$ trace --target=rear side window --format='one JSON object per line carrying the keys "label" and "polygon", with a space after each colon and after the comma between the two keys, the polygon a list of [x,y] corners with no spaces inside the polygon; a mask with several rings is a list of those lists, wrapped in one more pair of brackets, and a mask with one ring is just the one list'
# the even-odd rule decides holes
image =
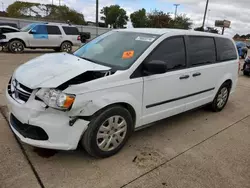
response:
{"label": "rear side window", "polygon": [[210,37],[191,36],[189,38],[190,45],[189,43],[189,59],[192,67],[193,66],[197,66],[214,63],[216,62],[216,52],[214,39],[211,37]]}
{"label": "rear side window", "polygon": [[75,27],[70,27],[64,26],[62,27],[66,35],[79,35],[79,32],[77,28]]}
{"label": "rear side window", "polygon": [[217,50],[217,60],[220,61],[224,61],[237,59],[237,54],[234,43],[229,39],[225,38],[215,38]]}
{"label": "rear side window", "polygon": [[148,58],[147,61],[158,60],[166,62],[168,67],[167,67],[170,71],[179,69],[187,67],[186,66],[186,55],[184,39],[183,37],[173,37],[175,38],[170,38],[165,40],[161,43],[159,45]]}
{"label": "rear side window", "polygon": [[47,28],[48,34],[53,35],[61,35],[61,32],[58,26],[47,26]]}

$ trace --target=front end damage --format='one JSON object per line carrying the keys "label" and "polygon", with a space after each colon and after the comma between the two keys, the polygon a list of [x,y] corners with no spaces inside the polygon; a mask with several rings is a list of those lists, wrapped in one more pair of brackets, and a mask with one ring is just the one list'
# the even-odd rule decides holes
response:
{"label": "front end damage", "polygon": [[[9,83],[6,91],[6,95],[9,112],[10,126],[14,133],[19,137],[21,141],[34,146],[44,148],[66,150],[73,150],[77,148],[79,141],[86,130],[90,120],[81,114],[89,110],[86,109],[93,101],[88,99],[81,103],[76,105],[80,100],[82,94],[67,93],[70,94],[74,94],[76,98],[72,106],[68,109],[57,109],[50,106],[37,96],[38,91],[45,88],[44,85],[46,81],[49,85],[54,82],[52,78],[49,83],[47,79],[40,83],[41,87],[32,80],[30,83],[22,83],[17,79],[21,77],[16,71]],[[110,76],[115,73],[109,70],[111,68],[105,68],[108,70],[88,70],[76,76],[74,76],[64,82],[59,84],[57,77],[54,77],[56,87],[49,87],[54,90],[60,90],[61,92],[65,92],[69,90],[69,88],[74,88],[74,86],[83,86],[84,88],[85,83],[91,84],[91,82],[99,79],[103,79],[108,76]],[[30,88],[31,84],[35,87]],[[27,80],[27,78],[19,80]]]}

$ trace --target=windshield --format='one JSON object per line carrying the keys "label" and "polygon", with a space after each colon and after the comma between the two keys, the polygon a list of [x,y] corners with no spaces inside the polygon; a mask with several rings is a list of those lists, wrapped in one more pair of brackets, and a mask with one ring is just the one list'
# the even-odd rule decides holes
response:
{"label": "windshield", "polygon": [[142,33],[130,32],[115,31],[111,31],[100,36],[91,41],[80,48],[73,54],[77,56],[99,64],[105,65],[113,68],[120,69],[125,69],[129,68],[142,53],[154,42],[159,35],[146,34]]}
{"label": "windshield", "polygon": [[22,32],[27,32],[32,29],[35,25],[36,24],[31,24],[27,25],[20,30]]}

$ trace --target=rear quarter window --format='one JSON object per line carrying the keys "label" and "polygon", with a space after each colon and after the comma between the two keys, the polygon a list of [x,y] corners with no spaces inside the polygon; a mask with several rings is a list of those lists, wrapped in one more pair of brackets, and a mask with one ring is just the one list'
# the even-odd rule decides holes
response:
{"label": "rear quarter window", "polygon": [[234,60],[237,59],[237,53],[235,48],[235,44],[229,39],[225,38],[219,38],[217,37],[215,38],[217,50],[217,60],[220,61]]}
{"label": "rear quarter window", "polygon": [[77,28],[75,27],[70,27],[64,26],[62,27],[66,35],[79,35],[79,32]]}

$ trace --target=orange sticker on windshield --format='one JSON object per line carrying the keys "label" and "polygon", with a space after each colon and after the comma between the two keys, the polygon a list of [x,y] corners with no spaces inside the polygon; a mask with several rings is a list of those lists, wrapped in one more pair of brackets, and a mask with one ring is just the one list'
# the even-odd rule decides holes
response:
{"label": "orange sticker on windshield", "polygon": [[125,51],[122,56],[122,59],[128,59],[133,57],[134,55],[134,51],[132,50],[128,51]]}

